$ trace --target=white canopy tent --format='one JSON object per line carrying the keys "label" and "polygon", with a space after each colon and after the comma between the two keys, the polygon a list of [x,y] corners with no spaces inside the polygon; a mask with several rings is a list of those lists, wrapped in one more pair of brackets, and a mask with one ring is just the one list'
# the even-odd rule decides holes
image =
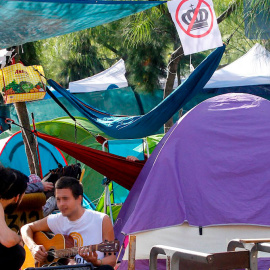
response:
{"label": "white canopy tent", "polygon": [[[270,85],[270,52],[261,45],[257,43],[244,55],[232,63],[221,69],[216,71],[204,88],[204,89],[217,88],[239,87],[261,85]],[[71,93],[79,93],[99,91],[120,87],[119,88],[127,87],[128,83],[125,76],[126,70],[124,60],[122,59],[106,70],[93,76],[80,80],[69,83],[69,89]],[[160,79],[160,85],[163,89],[165,85],[165,79]],[[178,87],[177,77],[174,83],[174,88]]]}
{"label": "white canopy tent", "polygon": [[214,88],[235,87],[240,86],[263,85],[270,85],[270,52],[264,48],[264,47],[257,43],[256,45],[251,48],[248,52],[238,59],[232,63],[221,69],[216,71],[204,88]]}
{"label": "white canopy tent", "polygon": [[[106,70],[95,75],[87,78],[69,83],[69,89],[71,93],[81,93],[88,92],[101,91],[109,89],[116,88],[117,85],[119,88],[128,87],[128,83],[125,76],[126,71],[125,67],[125,63],[123,59],[121,59],[115,64]],[[160,89],[164,89],[166,81],[166,78],[159,78]],[[178,80],[176,76],[173,88],[175,89],[178,85]]]}
{"label": "white canopy tent", "polygon": [[72,82],[69,83],[69,89],[71,93],[78,93],[91,92],[105,90],[115,88],[120,88],[127,87],[128,83],[125,77],[126,70],[125,67],[124,60],[122,59],[115,64],[106,70],[95,75],[84,79]]}

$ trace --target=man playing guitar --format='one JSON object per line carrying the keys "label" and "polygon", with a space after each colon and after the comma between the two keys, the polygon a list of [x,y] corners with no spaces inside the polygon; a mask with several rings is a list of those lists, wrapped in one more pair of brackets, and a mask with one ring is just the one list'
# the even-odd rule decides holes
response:
{"label": "man playing guitar", "polygon": [[35,260],[42,263],[48,256],[48,252],[43,245],[38,244],[34,242],[34,233],[41,231],[72,236],[79,248],[78,253],[70,264],[91,262],[98,270],[112,270],[116,263],[116,257],[114,253],[108,253],[108,254],[96,251],[92,251],[91,247],[86,246],[98,244],[104,241],[114,241],[114,233],[112,224],[110,218],[105,214],[82,208],[83,190],[82,184],[75,178],[64,176],[55,183],[55,196],[57,201],[57,205],[61,213],[49,215],[49,216],[29,224],[24,225],[21,230],[22,237],[25,243],[31,252]]}

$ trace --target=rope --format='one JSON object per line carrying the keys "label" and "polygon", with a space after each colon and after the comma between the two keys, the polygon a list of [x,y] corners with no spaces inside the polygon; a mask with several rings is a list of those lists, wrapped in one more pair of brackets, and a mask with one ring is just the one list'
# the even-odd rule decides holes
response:
{"label": "rope", "polygon": [[[58,105],[62,108],[75,123],[75,128],[76,130],[76,125],[77,125],[81,127],[95,138],[97,138],[97,135],[96,135],[86,128],[81,124],[77,122],[74,116],[70,114],[70,113],[65,107],[57,98],[47,87],[46,90],[46,91]],[[45,78],[47,82],[48,80],[48,79],[36,69],[34,67],[34,70],[38,72],[40,75],[41,76]]]}
{"label": "rope", "polygon": [[9,118],[6,118],[5,122],[6,124],[10,124],[11,125],[12,124],[17,126],[20,127],[20,128],[30,132],[33,133],[33,131],[26,128],[17,123],[15,123],[15,121]]}
{"label": "rope", "polygon": [[[96,139],[101,135],[96,135],[83,126],[83,125],[76,121],[76,120],[74,117],[75,121],[75,143],[77,143],[77,126],[80,126],[81,127]],[[22,126],[14,121],[14,120],[9,118],[5,118],[5,123],[11,125],[12,125],[12,124],[17,126],[26,131],[28,131],[32,133],[35,133],[35,129],[34,131],[28,129],[23,126]]]}
{"label": "rope", "polygon": [[167,66],[167,69],[170,74],[177,75],[177,73],[174,73],[170,71],[169,66],[170,64],[178,58],[184,55],[185,54],[180,54],[180,55],[176,57],[169,62]]}
{"label": "rope", "polygon": [[34,69],[37,73],[38,72],[40,76],[44,77],[44,78],[47,82],[48,79],[45,77],[46,76],[41,73],[40,73],[41,72],[33,67],[33,71]]}

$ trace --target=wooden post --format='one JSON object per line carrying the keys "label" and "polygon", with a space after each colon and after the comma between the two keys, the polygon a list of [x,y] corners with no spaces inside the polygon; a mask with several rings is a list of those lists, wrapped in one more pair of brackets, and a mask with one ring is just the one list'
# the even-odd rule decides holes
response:
{"label": "wooden post", "polygon": [[170,256],[166,256],[166,270],[171,270],[171,257]]}
{"label": "wooden post", "polygon": [[36,174],[40,176],[40,170],[38,165],[38,161],[36,148],[36,144],[34,136],[30,131],[31,130],[30,123],[25,102],[16,102],[14,104],[18,117],[20,125],[25,128],[21,128],[22,135],[25,147],[29,168],[31,174]]}
{"label": "wooden post", "polygon": [[128,270],[135,270],[135,264],[136,248],[136,236],[134,235],[130,235],[129,238],[129,246],[128,263]]}

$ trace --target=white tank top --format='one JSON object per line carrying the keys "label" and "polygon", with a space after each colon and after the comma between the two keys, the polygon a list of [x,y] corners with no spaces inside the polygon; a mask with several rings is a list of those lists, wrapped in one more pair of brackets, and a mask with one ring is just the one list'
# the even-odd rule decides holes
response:
{"label": "white tank top", "polygon": [[[86,209],[82,217],[75,221],[71,221],[66,217],[64,217],[61,213],[57,214],[49,215],[47,221],[49,227],[51,231],[55,234],[59,234],[68,235],[72,236],[75,241],[76,246],[81,247],[79,246],[84,246],[98,244],[102,242],[102,222],[105,215],[106,214],[91,210]],[[76,255],[75,259],[77,263],[86,263],[80,255]],[[97,252],[99,260],[104,257],[104,253]]]}

